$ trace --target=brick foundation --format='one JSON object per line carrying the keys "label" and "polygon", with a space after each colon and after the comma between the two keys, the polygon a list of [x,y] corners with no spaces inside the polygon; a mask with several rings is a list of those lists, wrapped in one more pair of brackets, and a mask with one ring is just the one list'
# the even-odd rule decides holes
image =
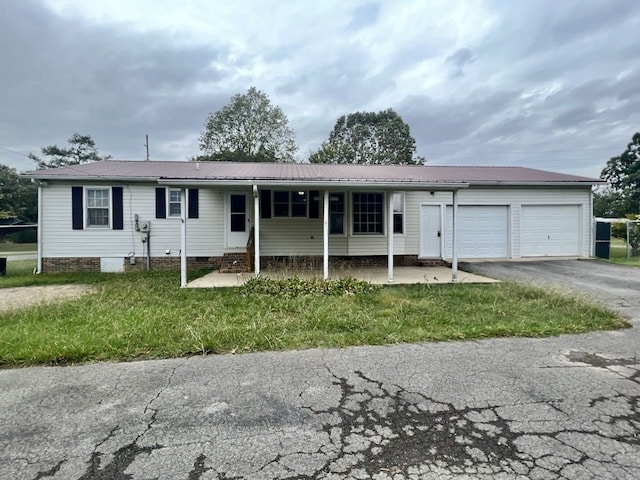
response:
{"label": "brick foundation", "polygon": [[66,258],[42,258],[42,269],[44,273],[55,273],[78,272],[100,272],[100,258],[90,257],[68,257]]}
{"label": "brick foundation", "polygon": [[[100,257],[80,257],[78,258],[43,258],[43,273],[49,273],[76,272],[100,272]],[[222,257],[187,257],[187,269],[207,269],[218,270],[222,261]],[[181,262],[180,257],[151,257],[150,262],[150,266],[152,270],[179,270]],[[136,265],[131,265],[128,258],[123,257],[125,272],[136,271],[142,271],[146,269],[146,262],[144,257],[136,257]]]}
{"label": "brick foundation", "polygon": [[[80,257],[78,258],[43,258],[43,272],[48,273],[71,272],[100,272],[100,257]],[[298,256],[261,256],[260,262],[262,270],[291,268],[300,269],[319,269],[323,267],[323,256],[316,256],[302,255]],[[373,256],[329,256],[330,268],[345,268],[387,267],[387,255],[375,255]],[[394,266],[425,266],[448,265],[443,260],[437,259],[421,260],[415,255],[395,255],[394,260]],[[187,257],[187,269],[204,269],[219,270],[223,262],[223,257]],[[150,266],[152,270],[180,270],[181,257],[151,257]],[[144,257],[136,257],[136,265],[130,265],[128,258],[123,258],[125,272],[146,270],[146,262]]]}

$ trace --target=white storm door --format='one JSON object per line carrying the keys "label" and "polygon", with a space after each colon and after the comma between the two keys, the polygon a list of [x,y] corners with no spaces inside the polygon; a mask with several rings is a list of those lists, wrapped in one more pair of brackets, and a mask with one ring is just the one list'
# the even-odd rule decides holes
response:
{"label": "white storm door", "polygon": [[227,247],[232,248],[242,248],[246,247],[247,241],[251,226],[251,222],[248,195],[243,193],[228,193],[227,224]]}
{"label": "white storm door", "polygon": [[441,258],[441,207],[438,205],[420,205],[420,258]]}

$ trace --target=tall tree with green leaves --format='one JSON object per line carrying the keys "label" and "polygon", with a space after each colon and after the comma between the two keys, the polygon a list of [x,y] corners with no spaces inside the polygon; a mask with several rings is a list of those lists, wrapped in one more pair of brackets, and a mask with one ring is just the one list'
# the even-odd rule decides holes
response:
{"label": "tall tree with green leaves", "polygon": [[339,117],[327,141],[323,142],[319,150],[311,154],[309,159],[311,163],[319,163],[385,165],[412,165],[425,163],[425,158],[416,155],[415,139],[411,135],[409,126],[392,108],[378,112],[357,112]]}
{"label": "tall tree with green leaves", "polygon": [[68,140],[68,147],[60,147],[57,145],[50,145],[41,149],[42,154],[47,158],[41,158],[29,152],[28,157],[36,162],[38,169],[45,169],[76,165],[85,163],[110,159],[111,155],[101,156],[98,152],[94,140],[88,135],[82,135],[75,133]]}
{"label": "tall tree with green leaves", "polygon": [[19,177],[17,170],[8,166],[0,164],[0,218],[17,218],[29,221],[37,221],[37,187],[28,180]]}
{"label": "tall tree with green leaves", "polygon": [[601,177],[608,181],[610,188],[620,196],[625,214],[634,213],[640,213],[640,132],[635,132],[623,153],[610,159],[601,173]]}
{"label": "tall tree with green leaves", "polygon": [[228,161],[287,162],[294,162],[297,147],[293,130],[289,126],[288,119],[280,107],[272,105],[268,95],[252,86],[245,94],[235,94],[228,104],[217,111],[209,114],[199,141],[202,153],[197,160]]}

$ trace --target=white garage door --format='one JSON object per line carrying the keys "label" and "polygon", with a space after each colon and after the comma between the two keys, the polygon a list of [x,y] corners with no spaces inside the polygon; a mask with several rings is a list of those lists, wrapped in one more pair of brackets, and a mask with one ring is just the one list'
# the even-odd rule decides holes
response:
{"label": "white garage door", "polygon": [[581,209],[579,205],[523,205],[521,212],[521,256],[579,256],[581,235],[580,226],[580,213]]}
{"label": "white garage door", "polygon": [[[458,207],[457,232],[458,258],[505,258],[509,256],[508,241],[508,206],[474,206],[464,205]],[[447,206],[446,255],[450,259],[452,255],[452,206]]]}

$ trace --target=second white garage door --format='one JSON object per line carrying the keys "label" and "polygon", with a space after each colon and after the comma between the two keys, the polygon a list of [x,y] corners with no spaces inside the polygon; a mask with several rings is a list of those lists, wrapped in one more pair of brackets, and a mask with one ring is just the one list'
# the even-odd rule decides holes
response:
{"label": "second white garage door", "polygon": [[[508,206],[462,205],[458,207],[457,233],[458,258],[507,258],[509,254],[508,229]],[[446,252],[446,257],[451,258],[452,252],[452,207],[447,206]]]}
{"label": "second white garage door", "polygon": [[521,256],[579,256],[581,235],[580,226],[580,215],[581,207],[577,205],[523,205],[521,211]]}

